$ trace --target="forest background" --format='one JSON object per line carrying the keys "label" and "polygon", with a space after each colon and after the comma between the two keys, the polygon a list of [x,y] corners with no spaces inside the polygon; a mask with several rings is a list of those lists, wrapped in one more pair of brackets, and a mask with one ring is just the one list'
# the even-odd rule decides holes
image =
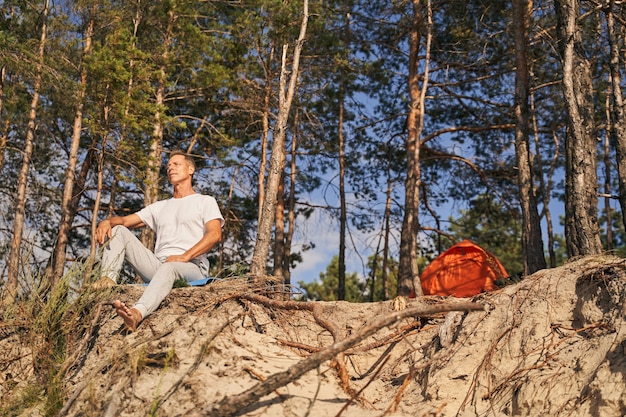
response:
{"label": "forest background", "polygon": [[[511,274],[526,274],[564,262],[567,258],[623,248],[626,195],[626,123],[623,100],[626,26],[623,2],[495,0],[483,1],[268,1],[0,0],[0,167],[4,180],[0,185],[0,249],[3,298],[54,285],[67,270],[79,266],[88,282],[97,274],[97,249],[91,239],[97,222],[112,214],[125,215],[170,194],[162,168],[169,152],[179,148],[197,157],[196,190],[216,196],[226,219],[223,243],[211,253],[213,273],[219,277],[247,275],[259,282],[271,275],[291,288],[293,268],[305,260],[321,236],[338,235],[335,256],[321,275],[300,283],[303,299],[381,300],[419,290],[419,270],[456,241],[469,238],[495,254]],[[363,266],[359,272],[347,272],[347,258]],[[141,231],[141,238],[148,247],[154,243],[152,233]]]}

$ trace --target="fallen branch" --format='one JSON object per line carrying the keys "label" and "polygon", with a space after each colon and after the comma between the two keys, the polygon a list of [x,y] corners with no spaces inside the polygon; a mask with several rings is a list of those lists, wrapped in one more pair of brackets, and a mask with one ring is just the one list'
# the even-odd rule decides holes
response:
{"label": "fallen branch", "polygon": [[202,410],[202,414],[214,417],[225,417],[233,415],[237,412],[253,404],[266,395],[296,380],[306,373],[318,367],[322,363],[335,357],[383,328],[391,325],[402,319],[450,311],[473,311],[484,310],[484,306],[477,303],[455,303],[432,306],[419,306],[392,312],[372,322],[353,334],[316,353],[294,365],[285,371],[273,374],[263,382],[257,384],[241,394],[224,398],[217,404],[211,404]]}
{"label": "fallen branch", "polygon": [[[311,312],[315,320],[320,326],[328,331],[332,336],[335,344],[344,338],[339,328],[331,321],[324,317],[322,306],[319,302],[303,302],[276,300],[254,293],[240,294],[239,298],[258,303],[271,308],[278,308],[288,310],[302,310]],[[337,354],[335,363],[344,391],[350,392],[348,373],[346,368],[343,350]]]}

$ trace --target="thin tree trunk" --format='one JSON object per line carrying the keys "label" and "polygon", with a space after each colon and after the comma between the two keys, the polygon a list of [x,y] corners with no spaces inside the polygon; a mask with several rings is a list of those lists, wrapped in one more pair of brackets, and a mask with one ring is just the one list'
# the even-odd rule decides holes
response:
{"label": "thin tree trunk", "polygon": [[340,301],[345,300],[346,294],[346,272],[345,255],[346,241],[347,215],[345,189],[345,141],[343,129],[344,129],[344,102],[343,98],[344,90],[340,87],[339,106],[338,135],[339,177],[340,219],[339,242],[338,275],[338,285],[337,294]]}
{"label": "thin tree trunk", "polygon": [[606,13],[608,37],[610,46],[610,58],[609,63],[611,76],[612,98],[612,105],[611,112],[614,118],[613,124],[613,138],[616,151],[617,168],[619,188],[619,199],[622,215],[623,224],[626,225],[626,117],[621,86],[619,43],[615,34],[613,9],[615,2],[611,0],[610,5]]}
{"label": "thin tree trunk", "polygon": [[[98,221],[98,215],[102,192],[102,160],[103,158],[102,153],[98,153],[95,146],[92,145],[84,161],[79,178],[79,182],[83,182],[81,188],[83,188],[86,181],[88,172],[90,171],[95,163],[97,170],[97,185],[96,194],[92,211],[92,215],[90,229],[91,242],[90,243],[90,254],[87,261],[84,273],[84,277],[90,277],[95,260],[96,250],[95,234]],[[78,199],[76,199],[76,206],[78,203]]]}
{"label": "thin tree trunk", "polygon": [[[10,126],[10,119],[6,118],[2,126],[1,125],[2,131],[0,134],[0,170],[2,170],[4,164],[8,138],[8,134]],[[0,70],[0,115],[2,111],[4,106],[4,98],[5,94],[4,89],[4,82],[6,75],[6,67],[3,66]]]}
{"label": "thin tree trunk", "polygon": [[598,189],[596,167],[596,152],[593,95],[590,63],[585,56],[581,39],[581,31],[578,21],[580,17],[580,6],[577,0],[555,0],[559,46],[563,64],[563,89],[566,106],[567,128],[565,147],[566,180],[565,199],[565,233],[567,252],[570,257],[597,254],[602,251],[597,217],[598,207]]}
{"label": "thin tree trunk", "polygon": [[[161,161],[163,133],[163,126],[161,116],[161,111],[157,110],[155,114],[153,135],[148,158],[148,165],[145,184],[144,195],[144,207],[156,202],[159,198],[159,185]],[[155,232],[148,228],[143,228],[141,232],[140,239],[144,246],[150,249],[154,248],[155,240]],[[164,87],[160,85],[156,94],[157,101],[163,102],[164,92]]]}
{"label": "thin tree trunk", "polygon": [[61,209],[61,219],[57,241],[52,256],[52,262],[49,263],[49,269],[45,272],[52,286],[62,277],[64,271],[66,258],[66,249],[70,231],[75,215],[72,202],[76,196],[74,195],[76,175],[76,171],[82,128],[83,111],[87,84],[87,71],[84,65],[84,59],[90,54],[94,23],[93,16],[96,8],[94,8],[88,23],[84,38],[83,56],[80,71],[80,83],[77,90],[76,101],[76,109],[74,117],[73,128],[68,164],[65,173],[65,181],[63,189],[63,193]]}
{"label": "thin tree trunk", "polygon": [[559,154],[559,147],[558,138],[555,134],[555,153],[545,179],[544,178],[544,167],[539,138],[539,132],[534,102],[534,95],[531,91],[530,98],[530,103],[532,118],[532,124],[536,159],[539,184],[539,189],[541,190],[543,207],[542,212],[540,217],[545,217],[546,225],[546,233],[548,241],[548,246],[549,266],[552,268],[556,267],[556,256],[554,248],[555,244],[554,239],[553,225],[550,208],[550,198],[552,190],[552,180],[553,174]]}
{"label": "thin tree trunk", "polygon": [[611,183],[612,179],[611,170],[612,168],[610,150],[611,144],[611,140],[613,133],[611,111],[611,97],[612,91],[611,84],[612,78],[609,74],[609,84],[605,100],[606,128],[606,134],[604,140],[604,151],[603,160],[605,173],[604,186],[604,207],[606,219],[606,250],[611,251],[613,248],[613,235],[612,220],[611,197]]}
{"label": "thin tree trunk", "polygon": [[304,0],[303,9],[303,17],[299,36],[294,49],[294,55],[288,89],[287,88],[287,56],[288,45],[283,46],[281,73],[279,87],[279,110],[274,135],[268,180],[253,254],[251,264],[250,273],[255,283],[260,284],[264,281],[267,260],[271,238],[271,231],[274,219],[276,201],[280,180],[284,170],[285,152],[285,143],[286,127],[293,97],[295,93],[299,70],[299,64],[300,56],[305,37],[308,20],[308,0]]}
{"label": "thin tree trunk", "polygon": [[279,183],[276,201],[275,216],[274,250],[274,266],[273,270],[274,278],[282,283],[284,278],[284,274],[285,240],[285,195],[284,188],[285,176],[283,171]]}
{"label": "thin tree trunk", "polygon": [[[431,35],[431,18],[430,1],[427,2],[426,18],[424,18],[422,7],[419,0],[412,0],[413,10],[413,17],[409,32],[409,70],[408,85],[410,100],[407,119],[408,136],[406,141],[407,161],[407,177],[405,183],[405,209],[401,233],[399,270],[397,296],[408,296],[412,294],[419,296],[423,295],[419,279],[419,270],[417,262],[419,223],[419,192],[421,180],[420,163],[420,139],[424,121],[425,101],[425,93],[427,89]],[[423,82],[420,89],[419,61],[418,61],[422,29],[427,26],[426,55],[424,65],[425,71],[423,77]]]}
{"label": "thin tree trunk", "polygon": [[[91,240],[89,262],[85,272],[86,277],[91,275],[92,266],[96,259],[97,245],[95,239],[95,235],[100,216],[99,215],[103,191],[104,177],[104,164],[108,139],[106,135],[101,136],[100,152],[96,151],[96,144],[91,144],[93,149],[91,162],[96,164],[96,193],[92,210],[91,225]],[[105,217],[110,217],[114,215],[115,211],[116,179],[117,166],[114,164],[112,169],[114,173],[109,195],[109,202]],[[105,133],[109,124],[109,107],[107,103],[103,103],[102,118],[100,122],[103,128]],[[120,142],[125,136],[126,129],[123,122],[120,129]],[[129,99],[132,86],[132,76],[128,83],[127,96]],[[128,115],[129,108],[127,103],[124,113],[125,117]],[[105,89],[109,90],[108,84]],[[132,68],[132,61],[129,66]]]}
{"label": "thin tree trunk", "polygon": [[390,169],[388,166],[387,173],[387,184],[386,199],[384,217],[384,237],[381,278],[383,301],[389,299],[389,287],[388,283],[390,242],[391,232],[391,208],[393,196],[393,187]]}
{"label": "thin tree trunk", "polygon": [[[165,107],[165,91],[167,79],[166,73],[167,68],[164,64],[159,70],[155,100],[156,110],[154,116],[154,124],[150,149],[148,160],[148,167],[146,175],[146,184],[144,192],[144,206],[147,206],[159,200],[159,189],[160,171],[162,160],[164,123],[163,118],[163,110]],[[172,39],[172,27],[175,16],[174,11],[171,10],[167,13],[169,18],[163,41],[164,43],[164,50],[161,56],[162,62],[167,62],[169,55]],[[154,249],[155,239],[155,232],[148,228],[142,228],[140,239],[145,246],[150,249]]]}
{"label": "thin tree trunk", "polygon": [[543,242],[533,178],[529,139],[529,73],[527,63],[527,31],[531,10],[531,3],[527,0],[513,0],[512,4],[513,16],[513,25],[515,44],[516,80],[515,93],[515,112],[516,118],[515,141],[516,156],[518,171],[518,183],[522,217],[522,251],[524,259],[524,276],[546,268],[546,263],[543,248]]}
{"label": "thin tree trunk", "polygon": [[13,236],[11,244],[8,265],[8,274],[6,287],[7,293],[7,301],[13,302],[17,294],[19,269],[21,257],[21,245],[25,219],[25,207],[28,181],[28,177],[33,150],[38,106],[40,97],[40,92],[42,85],[42,78],[43,64],[45,53],[45,47],[47,39],[47,21],[49,9],[49,0],[45,0],[43,9],[40,14],[41,28],[38,56],[35,71],[35,77],[32,89],[32,97],[30,107],[28,123],[23,151],[22,152],[23,157],[20,172],[19,170],[14,210],[15,215],[14,220]]}
{"label": "thin tree trunk", "polygon": [[[389,241],[391,234],[390,222],[393,193],[393,182],[391,176],[391,170],[388,164],[386,170],[387,181],[386,198],[385,207],[381,229],[381,233],[374,254],[370,275],[371,279],[370,286],[370,302],[383,301],[389,298],[388,280],[389,258]],[[383,247],[380,262],[381,296],[380,300],[376,300],[376,279],[378,274],[379,262],[379,255],[381,243]]]}
{"label": "thin tree trunk", "polygon": [[272,86],[272,75],[271,68],[274,55],[274,49],[272,48],[270,52],[270,57],[267,63],[264,63],[264,69],[266,81],[263,104],[264,106],[262,120],[262,128],[260,164],[259,168],[258,187],[258,225],[261,221],[260,216],[261,216],[265,193],[265,176],[267,168],[267,146],[270,127],[269,118],[270,120],[270,110]]}
{"label": "thin tree trunk", "polygon": [[[94,204],[91,229],[92,229],[92,243],[90,255],[95,260],[96,249],[95,242],[95,233],[99,219],[100,205],[102,197],[104,182],[104,165],[108,140],[106,136],[102,136],[101,151],[98,156],[97,194]],[[132,103],[132,98],[134,87],[134,76],[135,60],[130,59],[128,65],[131,76],[128,81],[126,89],[126,102],[123,113],[124,117],[120,127],[120,135],[118,143],[123,143],[128,136],[128,125],[127,121],[130,113],[130,103]],[[119,176],[119,168],[116,161],[120,160],[120,146],[116,146],[112,169],[113,173],[109,195],[109,202],[105,217],[110,217],[114,215],[116,210],[117,180]],[[137,36],[139,27],[142,22],[141,0],[137,0],[135,12],[133,20],[133,28],[131,49],[135,49]],[[109,123],[110,106],[106,103],[103,106],[103,118],[102,123],[105,131],[107,131]]]}
{"label": "thin tree trunk", "polygon": [[293,235],[295,228],[295,196],[297,133],[298,119],[297,111],[294,117],[294,132],[293,134],[290,154],[291,158],[290,169],[289,197],[286,201],[285,184],[286,175],[283,173],[280,184],[277,199],[275,228],[274,259],[274,278],[283,284],[284,299],[289,299],[289,295],[291,283],[290,264],[291,247]]}
{"label": "thin tree trunk", "polygon": [[289,194],[287,206],[288,220],[287,232],[285,238],[285,260],[283,281],[285,288],[290,289],[291,285],[291,277],[290,262],[292,247],[293,236],[295,232],[295,221],[296,217],[295,208],[296,199],[297,163],[297,148],[299,135],[298,134],[298,113],[296,110],[294,117],[294,132],[292,136],[291,151],[290,173]]}

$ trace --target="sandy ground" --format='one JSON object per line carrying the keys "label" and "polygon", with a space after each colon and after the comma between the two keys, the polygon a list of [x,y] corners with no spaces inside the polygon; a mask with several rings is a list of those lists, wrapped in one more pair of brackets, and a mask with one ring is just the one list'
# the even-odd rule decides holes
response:
{"label": "sandy ground", "polygon": [[[307,359],[347,337],[358,336],[382,318],[395,314],[392,301],[377,303],[321,303],[317,318],[308,310],[294,309],[293,302],[282,305],[274,298],[269,304],[243,296],[251,291],[238,282],[217,283],[207,287],[174,289],[159,310],[145,320],[134,334],[125,334],[121,321],[109,305],[93,306],[84,321],[91,324],[79,330],[65,365],[64,390],[62,416],[189,416],[220,415],[229,399],[236,411],[224,415],[257,416],[513,416],[626,416],[624,299],[626,295],[626,261],[615,257],[586,257],[553,270],[541,271],[515,285],[467,300],[434,297],[408,301],[408,308],[424,308],[471,301],[484,305],[482,311],[435,313],[401,319],[364,339],[335,360],[324,360],[299,377],[289,380],[289,373],[303,365]],[[33,358],[19,336],[5,331],[1,340],[0,399],[13,400],[34,377]],[[105,296],[131,302],[142,292],[142,287],[124,286]],[[270,393],[247,403],[241,399],[255,390],[269,385]],[[41,409],[35,407],[22,415],[40,415]],[[323,320],[330,322],[337,333],[334,338]]]}

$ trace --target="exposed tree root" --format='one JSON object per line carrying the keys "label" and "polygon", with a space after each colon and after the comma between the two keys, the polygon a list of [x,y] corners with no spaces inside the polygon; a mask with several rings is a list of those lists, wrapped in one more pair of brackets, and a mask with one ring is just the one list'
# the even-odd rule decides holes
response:
{"label": "exposed tree root", "polygon": [[[129,346],[117,355],[105,361],[95,368],[77,387],[65,403],[63,407],[56,416],[62,416],[67,414],[84,389],[88,387],[97,376],[109,368],[112,368],[126,361],[121,360],[128,355],[138,347],[169,335],[174,330],[173,326],[165,331],[148,338],[140,340]],[[240,314],[222,324],[216,331],[211,334],[207,340],[202,346],[196,360],[183,376],[162,396],[155,403],[158,409],[180,386],[184,382],[184,378],[193,372],[199,365],[211,341],[225,328],[244,314]],[[111,303],[103,303],[103,305],[108,305]]]}
{"label": "exposed tree root", "polygon": [[[234,415],[237,411],[252,405],[265,395],[296,380],[309,371],[316,368],[326,361],[335,358],[341,353],[355,346],[365,339],[383,328],[393,324],[400,320],[410,317],[417,317],[451,311],[476,311],[485,309],[482,304],[474,303],[452,303],[425,307],[419,306],[392,312],[370,323],[351,335],[338,341],[292,366],[285,371],[273,374],[264,381],[257,384],[241,394],[224,398],[217,404],[213,404],[203,409],[202,414],[214,417],[224,417]],[[280,302],[255,295],[247,295],[245,298],[270,306],[299,309],[315,311],[319,316],[321,307],[313,307],[309,304],[286,301]],[[326,320],[321,317],[315,317],[323,323],[328,324]],[[334,334],[338,334],[335,325],[328,325],[331,328],[335,327]]]}

